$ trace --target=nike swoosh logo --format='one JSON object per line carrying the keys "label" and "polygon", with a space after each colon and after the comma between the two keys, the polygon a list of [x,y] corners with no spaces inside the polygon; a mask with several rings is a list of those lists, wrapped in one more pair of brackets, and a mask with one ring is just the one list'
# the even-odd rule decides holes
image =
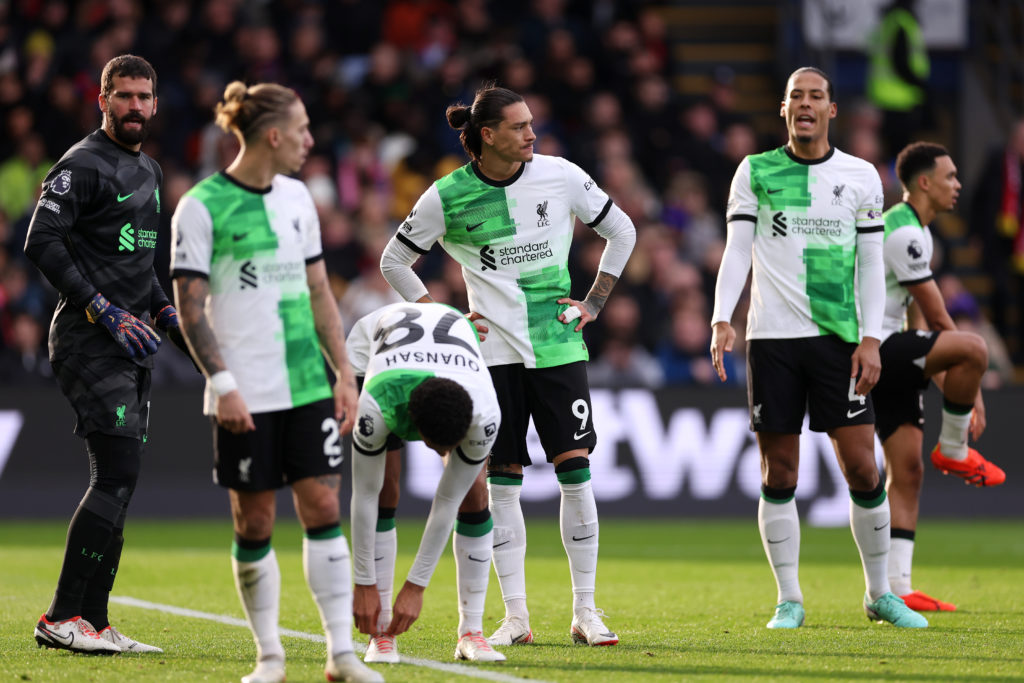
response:
{"label": "nike swoosh logo", "polygon": [[123,196],[119,193],[117,197],[117,202],[120,203],[126,200],[134,195],[135,194],[134,192]]}
{"label": "nike swoosh logo", "polygon": [[785,538],[777,540],[767,539],[768,544],[777,544],[789,540],[790,537],[785,537]]}
{"label": "nike swoosh logo", "polygon": [[375,562],[384,560],[384,556],[380,556],[382,557],[375,557],[374,560]]}
{"label": "nike swoosh logo", "polygon": [[768,194],[774,194],[782,191],[783,188],[776,188],[778,189],[772,189],[766,190],[767,195]]}
{"label": "nike swoosh logo", "polygon": [[342,556],[338,555],[340,556],[328,556],[328,561],[331,562],[335,562],[343,560],[347,556]]}
{"label": "nike swoosh logo", "polygon": [[589,429],[588,431],[582,433],[582,434],[578,433],[574,433],[574,440],[579,440],[590,434],[591,432]]}
{"label": "nike swoosh logo", "polygon": [[466,224],[466,232],[470,232],[476,229],[480,226],[487,221],[482,221],[478,223],[473,225]]}
{"label": "nike swoosh logo", "polygon": [[572,536],[572,540],[575,541],[580,541],[595,537],[595,533],[587,536],[581,537]]}
{"label": "nike swoosh logo", "polygon": [[865,408],[857,411],[853,411],[849,410],[847,412],[847,417],[849,418],[853,418],[863,413],[868,409]]}
{"label": "nike swoosh logo", "polygon": [[470,560],[477,562],[484,563],[488,562],[488,559],[480,559],[475,557],[470,554],[466,557]]}
{"label": "nike swoosh logo", "polygon": [[239,234],[233,234],[232,237],[233,241],[237,242],[243,240],[246,236],[245,234],[237,235]]}
{"label": "nike swoosh logo", "polygon": [[244,588],[249,589],[253,587],[261,580],[262,576],[257,577],[257,578],[250,582],[243,582],[243,584]]}
{"label": "nike swoosh logo", "polygon": [[72,643],[74,639],[74,632],[69,633],[65,636],[60,635],[57,633],[48,629],[44,629],[47,636],[53,640],[58,641],[64,644],[69,647]]}
{"label": "nike swoosh logo", "polygon": [[338,466],[343,460],[343,456],[333,456],[328,458],[328,462],[329,466],[333,468]]}
{"label": "nike swoosh logo", "polygon": [[886,522],[886,523],[880,526],[875,526],[873,530],[877,531],[881,530],[889,526],[889,522]]}
{"label": "nike swoosh logo", "polygon": [[510,541],[511,540],[507,540],[502,542],[501,543],[495,544],[491,547],[496,548],[502,546],[509,543]]}

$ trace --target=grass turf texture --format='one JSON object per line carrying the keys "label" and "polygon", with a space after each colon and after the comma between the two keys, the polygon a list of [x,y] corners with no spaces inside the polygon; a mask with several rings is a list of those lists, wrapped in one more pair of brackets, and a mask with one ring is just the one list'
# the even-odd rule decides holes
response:
{"label": "grass turf texture", "polygon": [[[926,520],[919,535],[914,574],[915,587],[959,606],[957,613],[929,613],[930,627],[924,630],[897,629],[867,621],[862,609],[863,576],[849,529],[804,529],[801,574],[807,612],[805,627],[791,632],[765,630],[774,605],[775,586],[752,518],[734,522],[667,521],[602,521],[597,601],[622,643],[605,649],[571,645],[568,633],[571,613],[568,571],[555,520],[529,520],[528,591],[536,645],[505,648],[509,662],[490,665],[461,664],[468,671],[489,670],[517,678],[583,682],[769,679],[976,681],[1024,680],[1024,522],[951,523]],[[113,623],[129,635],[164,648],[165,654],[92,657],[36,648],[31,629],[52,596],[64,543],[65,523],[0,521],[0,681],[236,681],[253,668],[255,650],[248,629],[112,603]],[[230,522],[226,519],[206,522],[157,522],[130,520],[115,595],[242,618],[229,564]],[[398,642],[402,655],[451,663],[457,622],[453,562],[448,548],[426,594],[422,617]],[[294,522],[280,521],[273,541],[282,569],[281,627],[321,634],[319,618],[302,576],[300,530]],[[289,681],[323,681],[323,643],[285,637]],[[401,664],[374,666],[390,681],[473,681],[448,672]],[[413,559],[423,522],[399,519],[399,582]],[[487,635],[504,613],[493,573],[484,616]]]}

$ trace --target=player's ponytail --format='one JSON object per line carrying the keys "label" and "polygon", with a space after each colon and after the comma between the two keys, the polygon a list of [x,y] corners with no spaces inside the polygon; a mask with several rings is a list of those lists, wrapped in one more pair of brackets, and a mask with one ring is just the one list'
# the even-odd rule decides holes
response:
{"label": "player's ponytail", "polygon": [[457,104],[449,106],[446,111],[446,117],[451,128],[460,130],[460,140],[470,159],[479,160],[482,152],[481,128],[486,127],[496,127],[504,118],[503,111],[506,106],[524,101],[521,95],[488,82],[476,92],[472,106]]}
{"label": "player's ponytail", "polygon": [[299,99],[294,90],[274,83],[262,83],[248,87],[240,81],[232,81],[225,89],[222,101],[215,106],[215,123],[226,132],[233,132],[243,142],[249,141],[277,122],[285,118],[291,105]]}

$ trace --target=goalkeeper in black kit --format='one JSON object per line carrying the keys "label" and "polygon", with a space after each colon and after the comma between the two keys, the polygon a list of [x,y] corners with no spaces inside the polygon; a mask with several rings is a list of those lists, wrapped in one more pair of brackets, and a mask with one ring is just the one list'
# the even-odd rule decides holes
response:
{"label": "goalkeeper in black kit", "polygon": [[85,439],[90,467],[90,483],[69,525],[64,557],[53,601],[37,623],[33,634],[39,646],[96,654],[163,651],[122,634],[109,622],[107,607],[122,551],[126,512],[139,475],[141,454],[147,440],[151,368],[161,340],[148,321],[184,350],[175,310],[160,286],[153,268],[160,209],[161,168],[140,149],[157,108],[156,74],[146,59],[124,54],[109,61],[103,69],[98,103],[103,115],[102,127],[71,147],[47,175],[29,229],[24,251],[60,294],[49,332],[49,357],[61,389],[77,414],[75,433]]}

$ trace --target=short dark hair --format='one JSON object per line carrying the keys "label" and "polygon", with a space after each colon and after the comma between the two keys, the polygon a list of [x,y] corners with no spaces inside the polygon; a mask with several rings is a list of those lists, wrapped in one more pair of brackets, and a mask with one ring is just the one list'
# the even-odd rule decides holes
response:
{"label": "short dark hair", "polygon": [[112,58],[104,67],[101,76],[101,94],[108,99],[114,90],[113,77],[143,78],[151,80],[153,93],[155,96],[157,89],[157,78],[155,70],[147,60],[136,55],[127,54]]}
{"label": "short dark hair", "polygon": [[826,91],[830,102],[835,101],[833,84],[831,79],[825,71],[817,67],[811,66],[805,66],[799,68],[792,72],[787,80],[787,83],[783,97],[783,101],[787,99],[789,93],[788,88],[789,81],[793,79],[798,74],[804,72],[810,72],[821,76],[826,82],[827,86]]}
{"label": "short dark hair", "polygon": [[928,142],[915,142],[908,145],[898,153],[895,165],[896,174],[904,188],[909,190],[916,176],[923,172],[934,170],[938,157],[949,156],[948,150],[940,144]]}
{"label": "short dark hair", "polygon": [[503,111],[506,106],[524,101],[523,97],[511,90],[488,83],[476,91],[472,106],[460,104],[450,105],[446,111],[446,117],[451,128],[460,130],[460,140],[470,159],[479,160],[482,152],[482,140],[480,131],[484,127],[493,127],[503,120]]}
{"label": "short dark hair", "polygon": [[435,445],[446,447],[454,447],[464,438],[472,421],[473,409],[472,400],[466,390],[459,384],[451,379],[432,377],[422,382],[411,392],[408,407],[410,418],[422,437],[428,439]]}

